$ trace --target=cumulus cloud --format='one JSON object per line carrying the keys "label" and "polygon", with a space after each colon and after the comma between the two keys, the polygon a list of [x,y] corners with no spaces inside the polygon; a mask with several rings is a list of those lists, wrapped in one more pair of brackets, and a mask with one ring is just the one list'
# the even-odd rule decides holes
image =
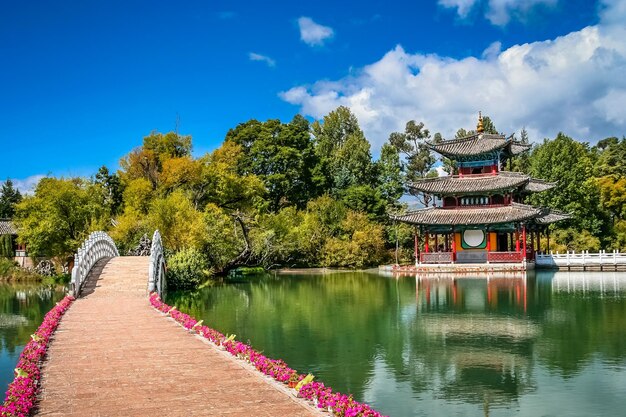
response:
{"label": "cumulus cloud", "polygon": [[253,61],[258,61],[266,63],[269,67],[275,67],[276,63],[274,59],[273,59],[268,56],[252,52],[250,52],[249,55],[249,59]]}
{"label": "cumulus cloud", "polygon": [[298,20],[298,24],[300,32],[300,37],[303,42],[310,46],[322,46],[324,42],[334,36],[334,30],[330,27],[321,25],[315,22],[310,17],[300,17]]}
{"label": "cumulus cloud", "polygon": [[11,179],[15,188],[19,190],[21,194],[34,194],[34,189],[37,183],[43,178],[47,176],[42,174],[36,174],[38,175],[33,175],[26,178],[20,179]]}
{"label": "cumulus cloud", "polygon": [[545,6],[555,6],[558,0],[438,0],[439,5],[446,8],[454,8],[460,18],[465,19],[474,8],[479,9],[484,12],[484,17],[494,25],[503,26],[509,23],[512,18],[515,18],[523,20],[533,8],[540,5]]}
{"label": "cumulus cloud", "polygon": [[[440,132],[447,138],[452,137],[458,128],[475,128],[478,110],[490,116],[500,131],[512,133],[526,127],[532,140],[554,137],[560,130],[580,140],[594,141],[609,136],[622,136],[626,130],[626,28],[621,22],[626,21],[625,0],[607,0],[599,23],[551,40],[515,45],[500,52],[501,45],[493,44],[486,50],[482,58],[470,57],[458,59],[429,54],[411,54],[398,45],[377,61],[344,78],[334,81],[319,81],[307,86],[298,86],[279,94],[286,101],[300,107],[301,113],[319,118],[341,105],[351,107],[369,138],[378,149],[392,131],[401,131],[408,120],[424,121],[431,132]],[[621,12],[621,19],[615,17]]]}

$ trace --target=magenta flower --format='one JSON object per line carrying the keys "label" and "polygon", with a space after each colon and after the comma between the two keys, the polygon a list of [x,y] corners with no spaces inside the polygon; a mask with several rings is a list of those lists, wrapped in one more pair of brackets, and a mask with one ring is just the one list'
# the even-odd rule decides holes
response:
{"label": "magenta flower", "polygon": [[[186,329],[195,331],[200,335],[217,345],[222,347],[233,356],[246,361],[253,365],[259,371],[292,388],[306,376],[288,367],[284,361],[268,358],[250,346],[226,336],[215,330],[203,325],[196,326],[199,322],[192,317],[162,302],[157,293],[151,293],[150,302],[155,309],[169,315],[177,322]],[[383,417],[382,414],[372,409],[369,405],[357,402],[350,396],[344,394],[333,392],[331,388],[327,387],[322,382],[310,382],[302,386],[297,395],[312,402],[319,408],[330,411],[333,415],[343,417]]]}

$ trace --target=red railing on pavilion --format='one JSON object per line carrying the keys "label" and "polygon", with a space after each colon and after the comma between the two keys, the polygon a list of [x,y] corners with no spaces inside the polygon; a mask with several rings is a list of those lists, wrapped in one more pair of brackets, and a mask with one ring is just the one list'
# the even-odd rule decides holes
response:
{"label": "red railing on pavilion", "polygon": [[453,252],[421,252],[420,257],[421,263],[453,263]]}
{"label": "red railing on pavilion", "polygon": [[493,263],[517,263],[522,262],[523,258],[523,252],[488,252],[487,257],[488,262]]}

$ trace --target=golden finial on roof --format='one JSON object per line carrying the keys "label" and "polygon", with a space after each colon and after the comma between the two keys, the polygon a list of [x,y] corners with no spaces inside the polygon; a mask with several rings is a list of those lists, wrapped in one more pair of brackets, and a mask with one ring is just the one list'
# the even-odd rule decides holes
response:
{"label": "golden finial on roof", "polygon": [[477,132],[479,133],[483,133],[484,131],[483,120],[481,112],[479,110],[479,115],[477,127]]}

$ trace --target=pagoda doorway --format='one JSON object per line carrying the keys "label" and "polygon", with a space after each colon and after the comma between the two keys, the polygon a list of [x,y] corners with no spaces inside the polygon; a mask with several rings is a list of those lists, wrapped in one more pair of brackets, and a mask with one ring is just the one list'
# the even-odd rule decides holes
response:
{"label": "pagoda doorway", "polygon": [[508,244],[509,244],[508,240],[508,234],[499,232],[498,234],[497,232],[497,246],[496,250],[499,252],[505,252],[509,251]]}

